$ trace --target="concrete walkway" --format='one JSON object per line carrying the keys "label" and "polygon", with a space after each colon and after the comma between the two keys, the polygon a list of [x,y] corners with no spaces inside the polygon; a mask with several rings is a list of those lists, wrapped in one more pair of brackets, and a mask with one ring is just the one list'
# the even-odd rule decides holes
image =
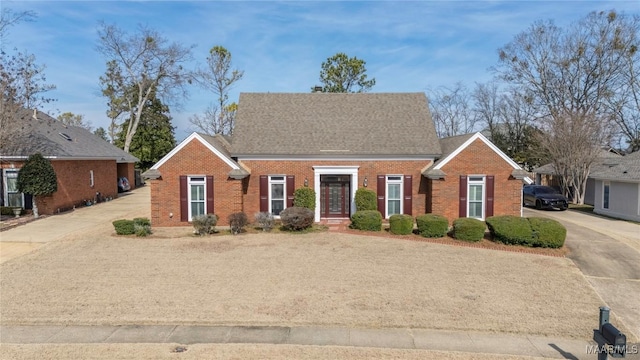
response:
{"label": "concrete walkway", "polygon": [[582,340],[560,339],[532,336],[416,329],[366,329],[335,327],[258,327],[236,326],[160,326],[0,326],[1,343],[42,344],[104,343],[172,343],[184,345],[201,343],[210,344],[239,344],[243,343],[330,346],[344,346],[407,349],[421,349],[478,353],[501,354],[563,359],[582,359],[595,356],[587,356],[591,343]]}

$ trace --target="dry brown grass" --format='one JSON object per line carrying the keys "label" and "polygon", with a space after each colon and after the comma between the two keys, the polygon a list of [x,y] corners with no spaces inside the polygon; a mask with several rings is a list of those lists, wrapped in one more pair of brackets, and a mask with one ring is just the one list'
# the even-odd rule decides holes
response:
{"label": "dry brown grass", "polygon": [[104,227],[95,237],[53,243],[36,252],[0,265],[1,317],[2,324],[114,324],[285,325],[328,325],[377,328],[400,327],[498,332],[588,339],[597,320],[597,309],[602,303],[571,261],[563,258],[461,247],[362,235],[327,232],[295,235],[266,233],[207,237],[163,237],[159,233],[155,238],[111,237],[113,229]]}

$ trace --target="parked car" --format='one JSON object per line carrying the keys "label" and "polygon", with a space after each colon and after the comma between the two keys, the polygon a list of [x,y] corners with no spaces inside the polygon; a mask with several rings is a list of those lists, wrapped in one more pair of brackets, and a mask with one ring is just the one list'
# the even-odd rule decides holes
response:
{"label": "parked car", "polygon": [[525,185],[523,188],[523,206],[535,206],[536,209],[551,209],[566,210],[568,207],[568,199],[555,189],[549,186],[535,185]]}
{"label": "parked car", "polygon": [[130,184],[127,178],[125,177],[122,177],[118,178],[118,192],[125,192],[131,190]]}

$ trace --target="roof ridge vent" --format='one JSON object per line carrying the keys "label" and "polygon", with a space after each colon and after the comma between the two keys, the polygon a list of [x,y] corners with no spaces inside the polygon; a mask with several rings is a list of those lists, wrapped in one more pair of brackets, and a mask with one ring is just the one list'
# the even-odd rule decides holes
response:
{"label": "roof ridge vent", "polygon": [[68,141],[72,141],[72,139],[69,135],[65,133],[59,132],[59,135],[63,138]]}

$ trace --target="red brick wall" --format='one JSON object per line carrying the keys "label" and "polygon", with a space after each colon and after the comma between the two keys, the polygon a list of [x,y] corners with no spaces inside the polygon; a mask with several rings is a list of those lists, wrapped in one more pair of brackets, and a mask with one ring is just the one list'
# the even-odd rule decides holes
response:
{"label": "red brick wall", "polygon": [[234,212],[242,211],[242,181],[228,178],[228,174],[231,169],[228,165],[197,140],[194,139],[160,167],[161,178],[156,180],[148,180],[151,192],[151,219],[153,226],[189,226],[188,222],[181,222],[180,209],[180,193],[179,176],[184,175],[196,175],[213,176],[214,186],[214,213],[219,216],[218,225],[226,225],[228,215]]}
{"label": "red brick wall", "polygon": [[494,215],[521,215],[521,203],[522,181],[511,177],[512,167],[482,141],[477,139],[441,169],[447,174],[444,180],[428,180],[432,189],[432,197],[427,207],[431,207],[431,212],[445,216],[451,222],[459,216],[459,184],[461,175],[495,175],[494,198]]}
{"label": "red brick wall", "polygon": [[[131,189],[131,190],[135,189],[135,164],[133,163],[118,163],[117,166],[117,178],[124,177],[126,177],[129,182]],[[113,180],[117,182],[117,179]]]}
{"label": "red brick wall", "polygon": [[[100,192],[102,196],[117,196],[116,162],[113,160],[93,160],[89,161],[77,160],[53,160],[51,162],[57,177],[58,189],[53,195],[45,197],[37,197],[38,210],[40,214],[52,214],[70,209],[74,206],[82,206],[87,199],[93,201],[97,192]],[[17,168],[21,168],[23,163],[19,162],[3,163],[2,168],[9,168],[12,163]],[[94,186],[90,187],[90,170],[94,171]]]}
{"label": "red brick wall", "polygon": [[413,160],[405,161],[280,161],[265,161],[252,160],[241,162],[252,170],[248,182],[248,190],[245,196],[244,205],[244,211],[251,218],[260,210],[259,185],[259,175],[295,175],[295,188],[304,187],[304,179],[308,178],[308,186],[313,189],[315,185],[313,166],[359,166],[358,173],[358,187],[362,187],[364,178],[368,178],[368,188],[377,191],[377,175],[413,175],[412,181],[412,209],[413,215],[424,214],[427,194],[425,186],[421,186],[421,171],[432,162],[428,161],[417,161]]}

